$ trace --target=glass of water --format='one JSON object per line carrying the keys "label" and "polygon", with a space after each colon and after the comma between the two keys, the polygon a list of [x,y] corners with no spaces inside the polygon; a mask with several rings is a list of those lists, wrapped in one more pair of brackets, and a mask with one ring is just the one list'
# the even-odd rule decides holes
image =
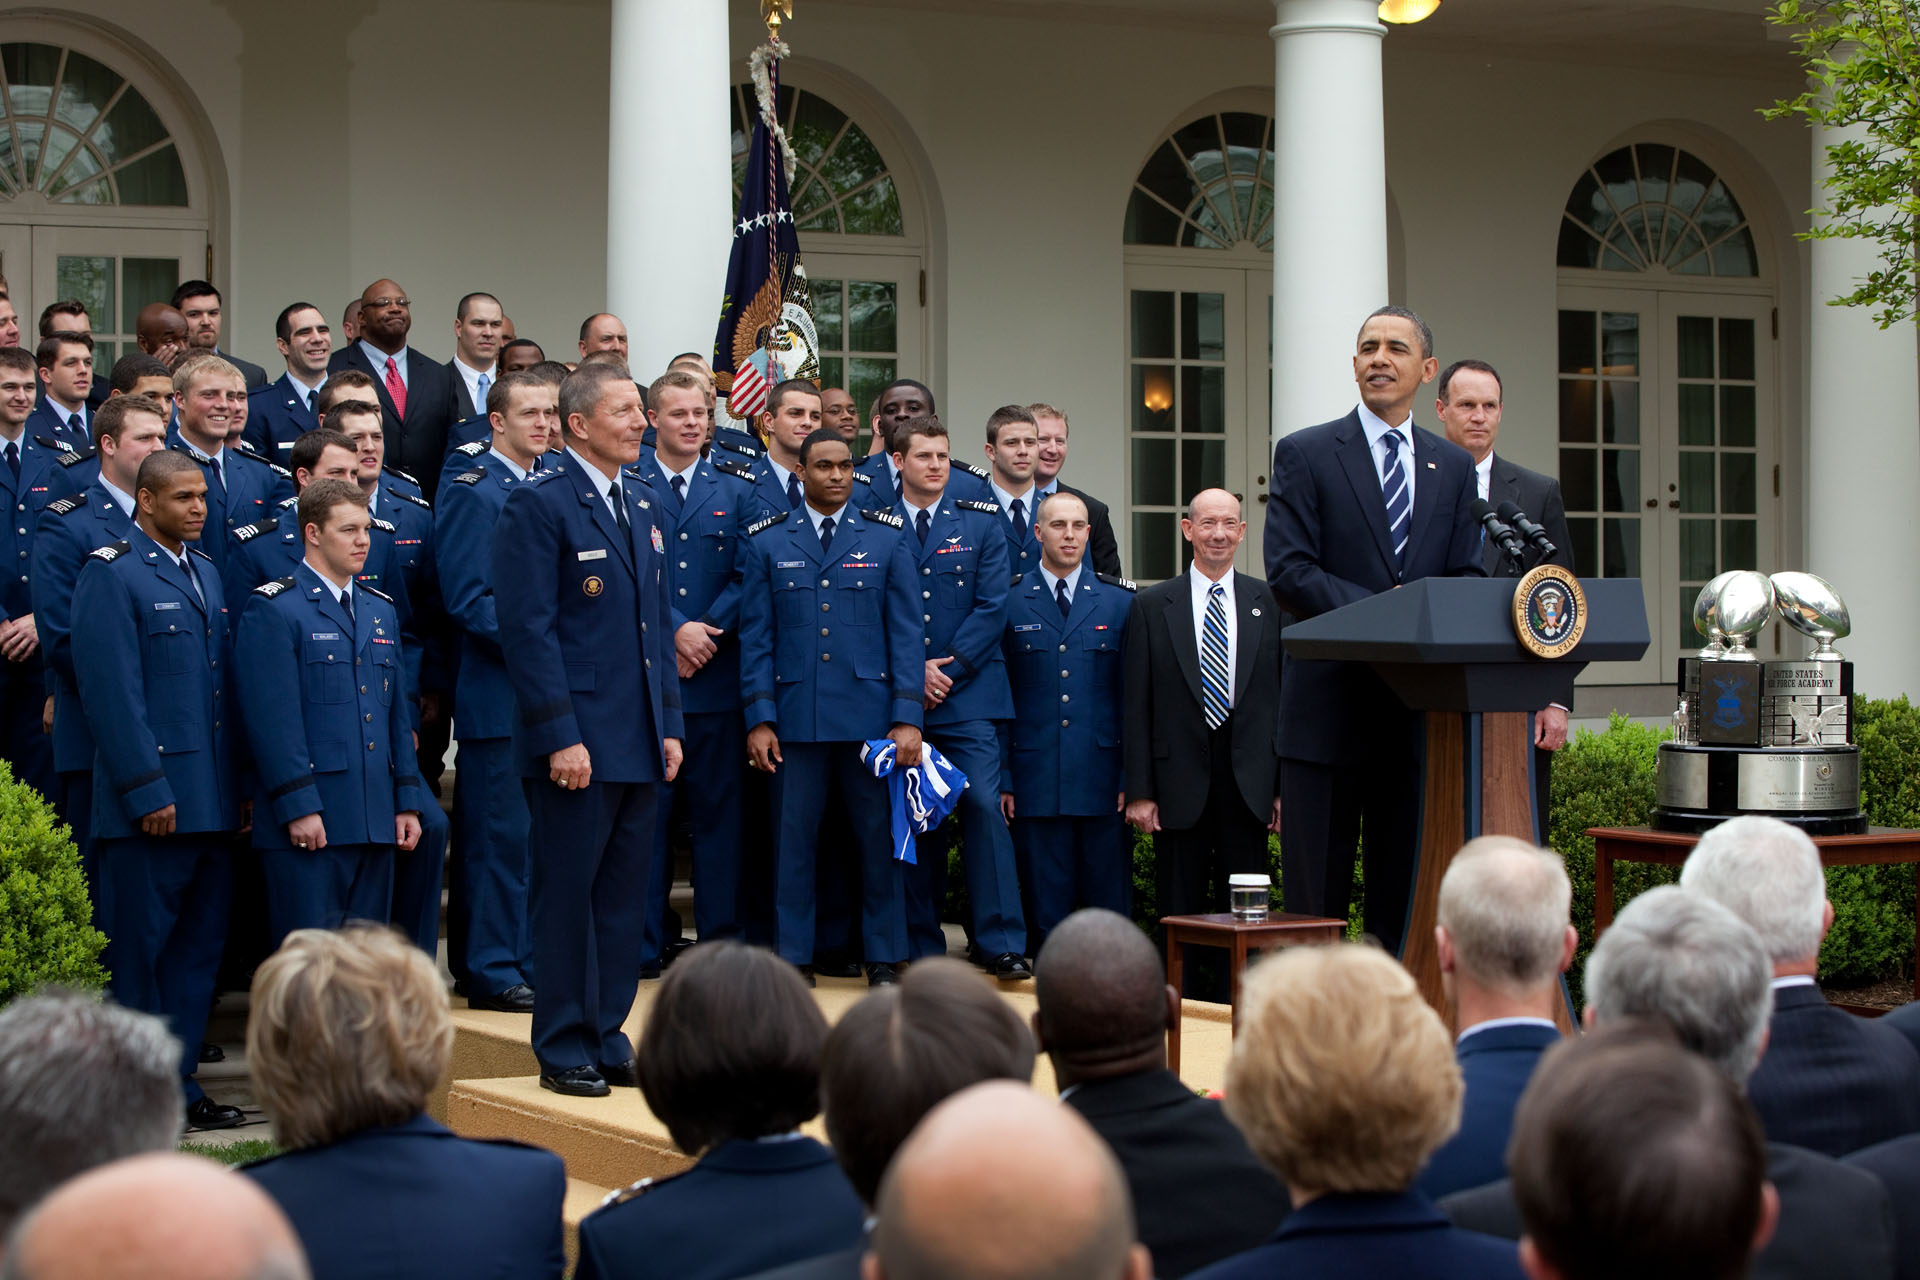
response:
{"label": "glass of water", "polygon": [[1234,874],[1229,876],[1230,910],[1236,921],[1260,922],[1267,920],[1270,897],[1271,876],[1263,874]]}

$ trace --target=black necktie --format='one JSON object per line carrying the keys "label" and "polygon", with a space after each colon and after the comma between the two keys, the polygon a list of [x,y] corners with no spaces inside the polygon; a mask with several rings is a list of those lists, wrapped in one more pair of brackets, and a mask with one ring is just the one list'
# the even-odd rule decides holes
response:
{"label": "black necktie", "polygon": [[686,483],[684,477],[676,474],[672,479],[671,483],[677,503],[684,504],[686,497]]}
{"label": "black necktie", "polygon": [[1016,541],[1023,542],[1027,539],[1028,526],[1024,511],[1024,504],[1022,499],[1016,498],[1011,502],[1012,518],[1012,524]]}
{"label": "black necktie", "polygon": [[833,517],[829,516],[823,518],[820,527],[820,538],[823,554],[830,554],[830,547],[833,537],[835,523]]}
{"label": "black necktie", "polygon": [[631,535],[631,526],[624,499],[623,485],[617,481],[610,487],[609,496],[613,504],[616,522],[624,534]]}
{"label": "black necktie", "polygon": [[206,600],[197,575],[191,562],[189,555],[183,551],[179,563],[189,582],[200,604],[204,608]]}
{"label": "black necktie", "polygon": [[927,509],[920,509],[917,515],[915,525],[917,536],[920,543],[924,545],[929,534],[930,528],[930,518]]}
{"label": "black necktie", "polygon": [[69,425],[74,434],[83,442],[87,441],[88,437],[81,414],[76,411],[70,416]]}
{"label": "black necktie", "polygon": [[15,480],[19,479],[20,471],[20,454],[17,442],[8,442],[5,452],[6,462]]}
{"label": "black necktie", "polygon": [[339,599],[343,609],[351,622],[355,620],[350,587],[341,591]]}
{"label": "black necktie", "polygon": [[790,472],[787,484],[787,496],[790,509],[797,508],[800,504],[802,496],[801,486],[796,473]]}
{"label": "black necktie", "polygon": [[1056,602],[1063,620],[1070,614],[1071,604],[1066,580],[1062,579],[1057,582],[1056,591]]}

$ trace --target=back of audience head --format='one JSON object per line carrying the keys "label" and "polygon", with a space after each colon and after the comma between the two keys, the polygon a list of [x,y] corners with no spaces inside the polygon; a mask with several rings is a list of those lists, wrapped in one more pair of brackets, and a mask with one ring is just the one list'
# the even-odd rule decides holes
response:
{"label": "back of audience head", "polygon": [[1742,815],[1707,831],[1689,854],[1681,871],[1680,884],[1725,906],[1754,930],[1773,965],[1811,974],[1822,942],[1833,920],[1819,850],[1802,829],[1774,818]]}
{"label": "back of audience head", "polygon": [[1242,983],[1240,1032],[1234,1042],[1226,1077],[1225,1108],[1259,1158],[1282,1178],[1296,1207],[1325,1192],[1403,1192],[1436,1149],[1458,1129],[1464,1087],[1450,1036],[1405,969],[1384,952],[1365,945],[1342,945],[1287,948],[1251,967]]}
{"label": "back of audience head", "polygon": [[863,1262],[863,1280],[1148,1280],[1152,1264],[1147,1248],[1137,1243],[1130,1193],[1115,1157],[1084,1119],[1071,1110],[1009,1081],[970,1086],[932,1109],[904,1143],[883,1181],[872,1245]]}
{"label": "back of audience head", "polygon": [[1684,1046],[1704,1057],[1742,1088],[1757,1064],[1765,1044],[1772,1007],[1771,969],[1755,931],[1720,904],[1675,884],[1652,888],[1631,901],[1596,945],[1585,966],[1586,1020],[1589,1026],[1630,1018],[1656,1019],[1670,1027]]}
{"label": "back of audience head", "polygon": [[1450,1002],[1463,1017],[1500,1016],[1497,1012],[1480,1013],[1476,1007],[1535,1003],[1559,998],[1558,976],[1570,964],[1579,935],[1569,922],[1572,888],[1559,854],[1509,836],[1483,836],[1467,842],[1448,865],[1440,889],[1435,935],[1442,976]]}
{"label": "back of audience head", "polygon": [[1041,1049],[1051,1057],[1060,1086],[1132,1074],[1165,1067],[1165,1033],[1180,1009],[1177,993],[1167,984],[1156,947],[1131,920],[1112,911],[1089,908],[1071,914],[1049,934],[1036,959],[1034,1033]]}
{"label": "back of audience head", "polygon": [[86,1172],[55,1191],[21,1222],[9,1243],[0,1280],[305,1280],[309,1275],[304,1253],[287,1219],[271,1198],[249,1179],[201,1157],[168,1152],[138,1155]]}
{"label": "back of audience head", "polygon": [[679,958],[667,974],[647,1013],[638,1063],[639,1084],[649,1108],[666,1126],[677,1147],[694,1155],[732,1141],[746,1141],[790,1133],[819,1112],[819,1062],[828,1031],[826,1020],[794,969],[769,951],[729,940],[701,944]]}
{"label": "back of audience head", "polygon": [[181,1047],[160,1019],[104,1002],[92,994],[54,990],[19,999],[0,1011],[0,1134],[4,1134],[5,1158],[0,1160],[0,1239],[30,1206],[61,1183],[94,1166],[139,1153],[172,1149],[181,1134],[185,1104],[180,1082]]}
{"label": "back of audience head", "polygon": [[1030,1032],[1011,1008],[968,964],[945,957],[916,962],[896,985],[877,988],[841,1016],[827,1036],[821,1063],[821,1092],[829,1140],[845,1173],[866,1204],[875,1204],[882,1175],[900,1144],[934,1105],[966,1086],[993,1079],[1029,1081],[1036,1053]]}
{"label": "back of audience head", "polygon": [[[339,930],[294,930],[255,973],[246,1040],[252,1079],[282,1147],[297,1149],[327,1144],[361,1130],[399,1125],[424,1112],[429,1096],[450,1061],[453,1033],[444,989],[429,957],[386,926],[358,925]],[[310,490],[325,489],[331,482],[317,482]]]}
{"label": "back of audience head", "polygon": [[1519,1248],[1522,1264],[1534,1280],[1734,1280],[1747,1275],[1750,1259],[1770,1238],[1778,1213],[1778,1195],[1766,1180],[1767,1152],[1759,1121],[1733,1082],[1706,1060],[1682,1047],[1665,1024],[1628,1020],[1556,1045],[1545,1055],[1518,1105],[1508,1159],[1514,1194],[1527,1231]]}

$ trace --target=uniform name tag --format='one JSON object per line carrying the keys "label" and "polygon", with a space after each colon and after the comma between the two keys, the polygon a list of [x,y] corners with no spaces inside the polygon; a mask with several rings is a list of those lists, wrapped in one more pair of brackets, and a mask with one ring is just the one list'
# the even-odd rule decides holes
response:
{"label": "uniform name tag", "polygon": [[339,640],[341,637],[340,633],[310,633],[310,638],[316,640]]}
{"label": "uniform name tag", "polygon": [[605,559],[608,553],[605,548],[579,552],[577,559],[582,562]]}
{"label": "uniform name tag", "polygon": [[182,603],[178,601],[165,601],[163,602],[154,602],[153,607],[156,611],[173,610],[178,610],[183,607]]}
{"label": "uniform name tag", "polygon": [[777,562],[775,567],[779,569],[802,568],[806,567],[806,561],[802,560],[796,560],[794,561],[787,561]]}
{"label": "uniform name tag", "polygon": [[1042,630],[1042,624],[1025,624],[1023,625],[1016,625],[1011,629],[1017,633],[1036,631]]}

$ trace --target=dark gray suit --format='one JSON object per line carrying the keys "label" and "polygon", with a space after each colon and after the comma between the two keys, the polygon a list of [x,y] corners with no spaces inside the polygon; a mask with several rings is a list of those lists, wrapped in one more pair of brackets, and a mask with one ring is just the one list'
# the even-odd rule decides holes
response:
{"label": "dark gray suit", "polygon": [[1768,1046],[1748,1085],[1748,1094],[1769,1139],[1840,1156],[1889,1139],[1920,1130],[1920,1058],[1905,1037],[1879,1020],[1859,1018],[1828,1003],[1816,987],[1802,984],[1775,989]]}
{"label": "dark gray suit", "polygon": [[1844,1157],[1844,1165],[1872,1173],[1887,1187],[1893,1208],[1896,1251],[1896,1274],[1900,1280],[1920,1280],[1920,1133],[1880,1143]]}

